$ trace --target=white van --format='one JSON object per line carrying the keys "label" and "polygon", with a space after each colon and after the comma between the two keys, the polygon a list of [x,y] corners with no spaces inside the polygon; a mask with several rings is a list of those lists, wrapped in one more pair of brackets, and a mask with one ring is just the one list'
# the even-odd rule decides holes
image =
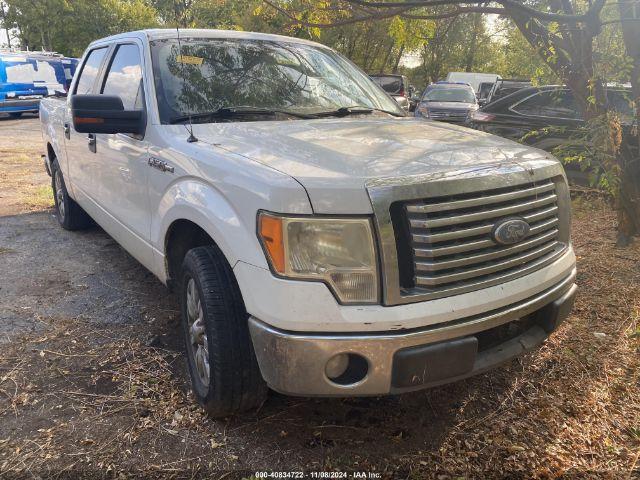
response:
{"label": "white van", "polygon": [[446,81],[451,82],[460,82],[467,83],[477,92],[481,83],[490,82],[494,83],[502,77],[496,74],[486,73],[464,72],[451,72],[446,76]]}

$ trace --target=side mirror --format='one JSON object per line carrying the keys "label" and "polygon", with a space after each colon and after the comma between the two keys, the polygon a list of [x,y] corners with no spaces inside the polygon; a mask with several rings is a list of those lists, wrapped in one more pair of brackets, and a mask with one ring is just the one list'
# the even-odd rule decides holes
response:
{"label": "side mirror", "polygon": [[101,95],[72,95],[71,100],[71,110],[75,131],[82,133],[95,133],[114,134],[118,133],[139,134],[144,133],[145,117],[143,110],[125,110],[121,98],[117,96]]}

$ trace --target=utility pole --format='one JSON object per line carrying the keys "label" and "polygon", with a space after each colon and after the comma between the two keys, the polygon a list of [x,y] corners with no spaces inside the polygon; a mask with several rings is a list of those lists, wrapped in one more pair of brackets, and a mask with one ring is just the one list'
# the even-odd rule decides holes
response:
{"label": "utility pole", "polygon": [[7,45],[10,50],[11,48],[11,40],[9,26],[7,25],[6,16],[5,9],[4,11],[5,6],[4,2],[0,2],[0,12],[2,23],[5,29],[7,38]]}

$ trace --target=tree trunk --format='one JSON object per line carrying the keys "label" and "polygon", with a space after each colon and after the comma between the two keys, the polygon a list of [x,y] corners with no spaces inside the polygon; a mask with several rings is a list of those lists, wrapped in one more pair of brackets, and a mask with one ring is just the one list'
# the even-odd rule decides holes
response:
{"label": "tree trunk", "polygon": [[4,8],[5,6],[4,2],[0,2],[0,14],[2,21],[2,23],[6,32],[7,40],[7,45],[10,50],[11,48],[11,41],[10,30],[6,20],[6,16]]}
{"label": "tree trunk", "polygon": [[400,48],[399,52],[394,65],[392,72],[394,74],[396,74],[398,70],[399,64],[401,60],[405,48],[404,43]]}
{"label": "tree trunk", "polygon": [[635,129],[625,129],[623,144],[619,157],[619,163],[621,170],[621,179],[619,196],[618,223],[618,246],[624,246],[630,243],[633,236],[640,234],[640,133],[638,129],[640,125],[640,0],[631,1],[625,0],[619,0],[618,5],[622,26],[624,40],[627,53],[634,63],[631,76],[632,94],[635,105]]}
{"label": "tree trunk", "polygon": [[481,14],[475,14],[474,18],[472,35],[467,52],[465,62],[465,72],[472,72],[475,64],[475,60],[478,44],[477,46],[477,41],[479,33],[480,27],[481,29],[483,19]]}
{"label": "tree trunk", "polygon": [[383,61],[381,65],[378,73],[381,74],[385,73],[387,63],[392,52],[394,44],[393,40],[389,46],[387,50]]}

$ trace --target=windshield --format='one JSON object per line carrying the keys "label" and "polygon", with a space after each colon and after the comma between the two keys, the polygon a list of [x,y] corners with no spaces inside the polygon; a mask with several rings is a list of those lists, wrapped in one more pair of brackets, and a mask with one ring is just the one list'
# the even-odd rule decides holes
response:
{"label": "windshield", "polygon": [[476,99],[472,90],[465,88],[432,88],[427,91],[422,100],[424,101],[447,102],[475,103]]}
{"label": "windshield", "polygon": [[394,76],[371,76],[372,80],[382,87],[387,93],[393,94],[400,93],[403,89],[403,84],[402,77]]}
{"label": "windshield", "polygon": [[[313,45],[258,40],[190,38],[181,40],[181,53],[176,38],[151,42],[155,84],[161,121],[166,124],[173,118],[192,114],[205,113],[229,107],[248,107],[311,114],[357,106],[388,111],[396,115],[404,115],[398,105],[375,85],[369,77],[348,61],[331,50]],[[200,121],[213,121],[212,118],[203,117]],[[241,116],[233,120],[252,118]]]}

